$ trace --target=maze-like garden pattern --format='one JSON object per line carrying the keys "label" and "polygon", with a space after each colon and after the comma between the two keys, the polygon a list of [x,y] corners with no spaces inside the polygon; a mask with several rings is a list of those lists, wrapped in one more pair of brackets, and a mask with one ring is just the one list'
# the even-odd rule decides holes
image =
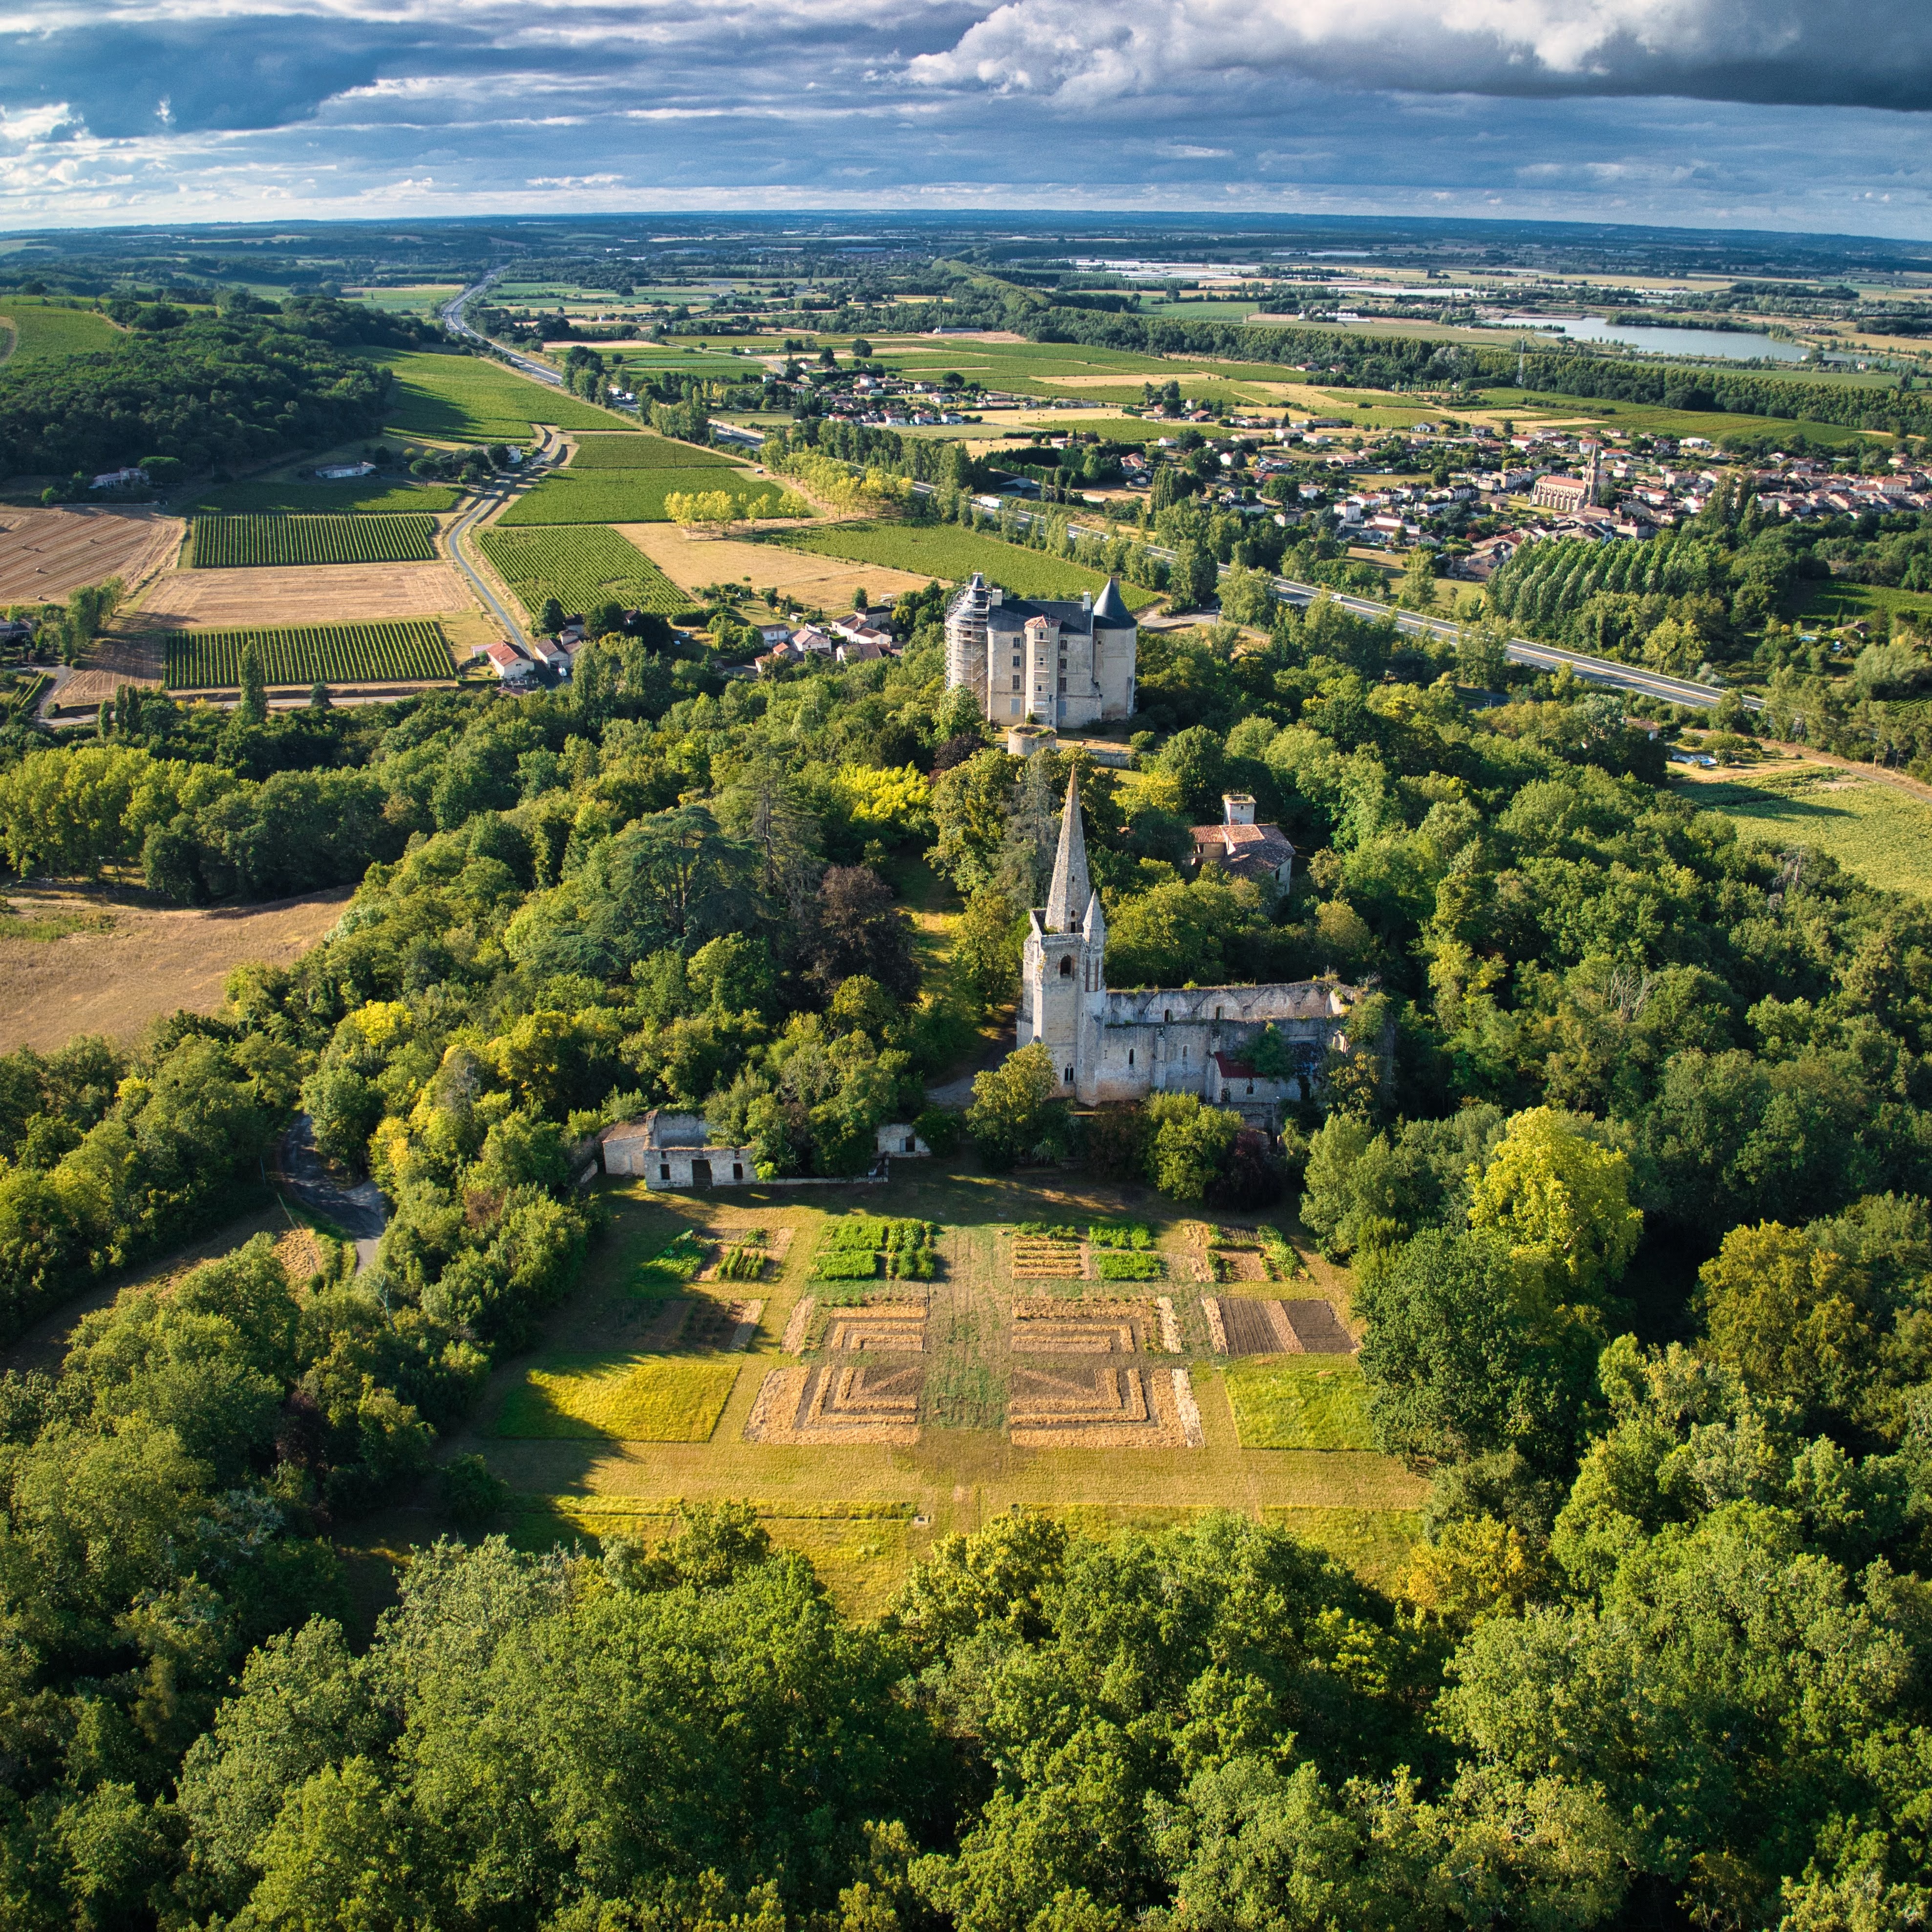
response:
{"label": "maze-like garden pattern", "polygon": [[1008,1418],[1010,1439],[1016,1446],[1039,1448],[1182,1448],[1200,1446],[1203,1438],[1200,1416],[1186,1370],[1154,1368],[1135,1362],[1124,1366],[1056,1360],[1034,1366],[1014,1365]]}
{"label": "maze-like garden pattern", "polygon": [[869,1303],[861,1307],[837,1310],[828,1321],[823,1346],[834,1354],[858,1352],[913,1353],[924,1352],[927,1311],[925,1302]]}
{"label": "maze-like garden pattern", "polygon": [[918,1442],[924,1370],[918,1363],[879,1361],[780,1369],[766,1376],[744,1431],[747,1441],[795,1445],[834,1444],[910,1446]]}

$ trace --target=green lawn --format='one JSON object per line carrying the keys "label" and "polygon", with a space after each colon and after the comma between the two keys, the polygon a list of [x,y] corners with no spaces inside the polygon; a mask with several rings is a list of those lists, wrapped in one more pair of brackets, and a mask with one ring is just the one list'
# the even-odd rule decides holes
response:
{"label": "green lawn", "polygon": [[1736,822],[1741,831],[1783,848],[1807,845],[1823,851],[1872,886],[1921,896],[1932,896],[1932,806],[1894,786],[1829,767],[1809,766],[1802,770],[1686,786],[1684,794],[1699,808],[1717,811]]}
{"label": "green lawn", "polygon": [[33,362],[57,359],[67,355],[107,349],[122,338],[122,332],[98,313],[51,306],[31,297],[9,297],[0,301],[0,320],[10,326],[0,332],[0,362],[16,368]]}
{"label": "green lawn", "polygon": [[1358,1363],[1348,1356],[1270,1358],[1230,1365],[1224,1372],[1239,1440],[1244,1449],[1339,1450],[1372,1449],[1375,1446],[1367,1419],[1364,1386]]}
{"label": "green lawn", "polygon": [[741,1364],[737,1361],[671,1360],[621,1356],[557,1356],[530,1371],[506,1396],[495,1426],[498,1437],[554,1438],[600,1438],[632,1442],[699,1442],[708,1440],[729,1399]]}
{"label": "green lawn", "polygon": [[500,521],[502,526],[655,522],[666,521],[666,500],[672,494],[729,491],[745,507],[764,500],[768,514],[775,513],[786,490],[777,480],[755,478],[744,470],[713,466],[620,470],[605,467],[575,474],[568,470],[546,477],[515,501]]}
{"label": "green lawn", "polygon": [[[910,524],[852,523],[786,534],[768,541],[845,560],[898,569],[943,581],[959,582],[979,572],[1018,596],[1036,598],[1073,598],[1086,590],[1098,593],[1107,580],[1101,572],[950,524]],[[1130,607],[1138,609],[1157,601],[1158,593],[1124,584],[1122,592]]]}
{"label": "green lawn", "polygon": [[587,436],[578,443],[570,460],[569,471],[628,472],[705,468],[741,469],[741,462],[718,451],[671,439],[651,432]]}
{"label": "green lawn", "polygon": [[389,434],[476,442],[527,441],[538,423],[569,429],[621,430],[624,424],[615,414],[542,386],[485,358],[434,352],[409,352],[381,357],[395,371],[396,382],[385,420]]}
{"label": "green lawn", "polygon": [[227,484],[209,490],[189,506],[185,514],[226,513],[233,514],[384,514],[444,512],[454,508],[461,493],[447,486],[410,486],[368,479],[345,483],[246,482]]}

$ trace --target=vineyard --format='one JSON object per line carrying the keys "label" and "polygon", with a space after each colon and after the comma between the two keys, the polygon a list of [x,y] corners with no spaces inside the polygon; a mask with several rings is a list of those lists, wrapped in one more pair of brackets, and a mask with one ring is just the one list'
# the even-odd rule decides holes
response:
{"label": "vineyard", "polygon": [[596,470],[581,472],[568,469],[546,477],[515,502],[500,520],[508,526],[659,522],[667,520],[666,500],[671,496],[728,490],[746,509],[762,500],[765,515],[775,514],[785,492],[777,480],[753,477],[741,468],[714,466],[632,470]]}
{"label": "vineyard", "polygon": [[737,460],[713,450],[647,432],[585,436],[577,443],[568,467],[572,470],[644,470],[666,469],[731,468],[741,466]]}
{"label": "vineyard", "polygon": [[198,516],[193,524],[192,566],[203,568],[425,562],[435,560],[435,520],[431,516],[413,514],[342,515],[242,515]]}
{"label": "vineyard", "polygon": [[440,624],[417,620],[302,627],[169,633],[164,639],[164,683],[170,689],[232,688],[239,687],[243,651],[252,644],[260,654],[264,682],[269,686],[406,682],[453,679],[456,673],[451,649]]}
{"label": "vineyard", "polygon": [[248,482],[225,484],[211,489],[191,506],[190,514],[356,514],[435,513],[454,509],[462,493],[452,487],[397,484],[379,478],[344,482]]}
{"label": "vineyard", "polygon": [[689,608],[692,600],[629,542],[614,530],[598,525],[508,530],[499,526],[479,532],[480,546],[530,616],[535,617],[547,598],[554,596],[569,613],[584,613],[605,602],[673,617]]}

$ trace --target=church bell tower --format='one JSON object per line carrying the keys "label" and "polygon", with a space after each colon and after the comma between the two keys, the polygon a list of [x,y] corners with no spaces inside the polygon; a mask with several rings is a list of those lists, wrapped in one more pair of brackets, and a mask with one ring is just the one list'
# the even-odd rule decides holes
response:
{"label": "church bell tower", "polygon": [[1097,1101],[1100,1023],[1107,997],[1104,976],[1105,920],[1099,895],[1091,886],[1076,778],[1069,781],[1047,905],[1032,910],[1023,952],[1017,1045],[1023,1047],[1038,1040],[1050,1051],[1059,1095],[1089,1104]]}

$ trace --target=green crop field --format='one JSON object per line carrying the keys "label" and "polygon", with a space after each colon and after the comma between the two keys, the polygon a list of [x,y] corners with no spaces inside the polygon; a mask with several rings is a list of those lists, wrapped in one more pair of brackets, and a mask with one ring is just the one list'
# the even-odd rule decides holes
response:
{"label": "green crop field", "polygon": [[1812,766],[1798,770],[1685,785],[1682,794],[1701,808],[1717,811],[1737,824],[1740,832],[1783,848],[1815,847],[1875,887],[1932,897],[1932,806],[1897,787],[1832,767]]}
{"label": "green crop field", "polygon": [[54,307],[27,297],[8,297],[0,307],[0,321],[8,326],[0,330],[0,364],[14,368],[73,354],[107,349],[121,338],[121,332],[98,313]]}
{"label": "green crop field", "polygon": [[1569,420],[1598,418],[1610,428],[1671,436],[1702,436],[1715,442],[1730,435],[1765,435],[1777,439],[1802,436],[1817,444],[1843,444],[1861,442],[1865,433],[1843,425],[1786,418],[1666,409],[1660,406],[1509,388],[1491,388],[1483,392],[1483,407],[1492,411],[1534,410]]}
{"label": "green crop field", "polygon": [[191,507],[188,514],[275,515],[278,514],[352,515],[434,514],[454,508],[461,493],[449,486],[408,486],[371,480],[349,483],[248,482],[226,484],[208,490]]}
{"label": "green crop field", "polygon": [[192,524],[192,568],[203,568],[422,562],[434,560],[435,520],[426,515],[224,515],[197,517]]}
{"label": "green crop field", "polygon": [[1224,1372],[1240,1443],[1244,1449],[1365,1451],[1375,1447],[1368,1423],[1363,1381],[1356,1360],[1347,1356],[1309,1356],[1230,1364]]}
{"label": "green crop field", "polygon": [[428,620],[301,627],[169,633],[163,639],[165,686],[171,689],[217,689],[239,688],[243,650],[252,643],[261,656],[264,680],[271,686],[300,686],[321,680],[332,683],[416,682],[452,679],[456,674],[452,654],[440,626]]}
{"label": "green crop field", "polygon": [[495,1430],[500,1438],[598,1438],[651,1442],[702,1442],[709,1439],[730,1395],[741,1366],[737,1361],[651,1360],[627,1355],[613,1357],[555,1357],[544,1367],[533,1368],[506,1398]]}
{"label": "green crop field", "polygon": [[752,478],[746,471],[713,467],[625,471],[605,468],[575,474],[567,470],[545,478],[515,502],[500,520],[500,526],[666,521],[666,500],[672,494],[729,491],[745,511],[763,500],[768,514],[775,513],[786,488],[778,480]]}
{"label": "green crop field", "polygon": [[576,445],[569,467],[571,471],[648,471],[718,467],[735,469],[743,466],[738,460],[716,450],[670,439],[651,432],[587,436]]}
{"label": "green crop field", "polygon": [[488,359],[433,352],[410,352],[383,356],[397,379],[385,421],[392,434],[478,442],[527,440],[538,423],[566,429],[619,430],[624,424],[615,414],[546,387]]}
{"label": "green crop field", "polygon": [[[785,534],[768,540],[849,562],[896,568],[944,581],[961,582],[977,571],[1021,598],[1073,598],[1085,590],[1098,593],[1107,580],[1099,571],[950,524],[903,524],[854,523]],[[1130,607],[1138,609],[1156,601],[1158,593],[1123,584],[1122,594]]]}
{"label": "green crop field", "polygon": [[673,617],[690,608],[691,599],[617,531],[597,525],[506,530],[499,524],[479,532],[479,544],[530,615],[534,617],[547,598],[554,596],[571,612],[584,612],[606,601]]}

